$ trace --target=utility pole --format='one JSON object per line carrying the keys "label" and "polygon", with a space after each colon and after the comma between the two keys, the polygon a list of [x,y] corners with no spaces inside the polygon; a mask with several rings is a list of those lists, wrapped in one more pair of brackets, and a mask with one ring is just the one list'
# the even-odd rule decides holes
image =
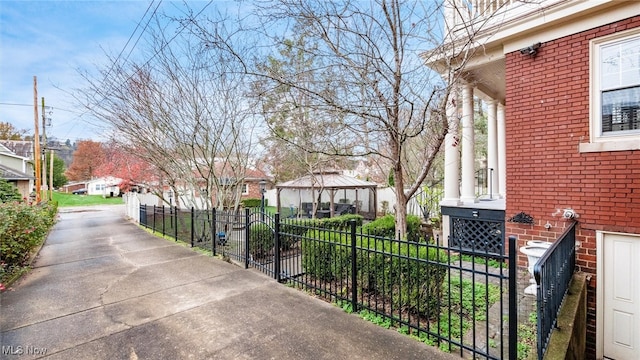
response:
{"label": "utility pole", "polygon": [[41,153],[42,159],[42,178],[43,186],[45,193],[45,198],[48,198],[47,194],[49,189],[50,184],[47,186],[47,175],[46,152],[47,147],[46,130],[46,119],[45,104],[45,100],[43,96],[42,99],[42,155]]}
{"label": "utility pole", "polygon": [[34,143],[34,151],[33,155],[35,164],[36,188],[36,203],[40,202],[41,181],[40,177],[41,173],[40,164],[40,143],[38,127],[38,116],[37,81],[37,77],[35,76],[33,77],[34,91],[34,120],[35,124]]}

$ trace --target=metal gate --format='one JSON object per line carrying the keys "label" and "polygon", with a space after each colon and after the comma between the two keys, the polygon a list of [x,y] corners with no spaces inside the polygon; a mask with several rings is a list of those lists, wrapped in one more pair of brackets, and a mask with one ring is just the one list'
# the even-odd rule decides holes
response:
{"label": "metal gate", "polygon": [[246,248],[247,252],[247,265],[258,269],[272,277],[280,271],[276,265],[279,255],[276,242],[277,234],[275,217],[258,209],[254,209],[248,213],[246,230],[247,236]]}

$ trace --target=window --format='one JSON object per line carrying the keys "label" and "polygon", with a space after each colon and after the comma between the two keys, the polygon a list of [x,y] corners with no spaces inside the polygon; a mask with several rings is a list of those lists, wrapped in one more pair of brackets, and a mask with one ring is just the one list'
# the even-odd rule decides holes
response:
{"label": "window", "polygon": [[591,143],[579,145],[582,152],[599,151],[631,150],[640,149],[640,28],[629,31],[623,32],[592,40],[591,45],[591,138]]}
{"label": "window", "polygon": [[248,195],[249,193],[248,184],[244,183],[240,186],[242,186],[242,195]]}

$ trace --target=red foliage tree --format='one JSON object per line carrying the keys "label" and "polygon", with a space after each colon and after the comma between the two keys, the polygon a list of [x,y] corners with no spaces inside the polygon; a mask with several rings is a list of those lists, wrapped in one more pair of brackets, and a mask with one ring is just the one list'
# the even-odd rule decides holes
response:
{"label": "red foliage tree", "polygon": [[104,163],[104,151],[102,145],[102,143],[89,140],[77,142],[77,148],[73,155],[73,161],[65,173],[66,176],[69,181],[80,181],[89,180],[96,176],[100,176],[96,172],[99,167]]}
{"label": "red foliage tree", "polygon": [[111,176],[122,179],[120,186],[121,190],[127,192],[131,186],[139,184],[149,184],[155,179],[152,165],[141,156],[141,150],[131,149],[115,142],[111,142],[103,145],[105,160],[97,170],[96,173],[99,176]]}

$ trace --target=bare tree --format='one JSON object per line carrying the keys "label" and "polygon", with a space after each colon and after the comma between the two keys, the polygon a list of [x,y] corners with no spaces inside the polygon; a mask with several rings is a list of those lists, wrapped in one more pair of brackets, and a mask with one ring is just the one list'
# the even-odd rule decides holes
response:
{"label": "bare tree", "polygon": [[[446,114],[447,106],[456,105],[449,97],[473,50],[475,34],[482,31],[485,21],[469,14],[462,18],[468,23],[459,40],[448,38],[451,46],[441,46],[445,41],[441,27],[445,18],[445,7],[450,5],[448,0],[433,2],[390,0],[379,0],[370,2],[344,1],[273,0],[257,8],[258,18],[265,19],[264,29],[283,27],[283,19],[294,23],[290,33],[303,33],[313,46],[299,46],[293,51],[300,51],[302,57],[320,60],[300,69],[300,73],[266,72],[256,71],[256,76],[274,84],[272,88],[284,87],[304,94],[306,111],[324,115],[314,119],[318,127],[323,129],[323,141],[296,144],[309,152],[334,156],[338,155],[379,159],[382,167],[387,166],[394,179],[394,188],[397,201],[395,223],[401,237],[405,237],[407,204],[431,172],[450,126],[450,120]],[[438,73],[428,68],[426,62],[439,62],[442,66]],[[307,74],[308,81],[299,81],[300,77]],[[272,31],[264,31],[263,36],[267,37]],[[277,43],[281,36],[270,38]]]}
{"label": "bare tree", "polygon": [[[282,0],[269,3],[269,7],[259,8],[262,18],[278,22],[282,19],[293,20],[296,30],[301,28],[315,46],[301,46],[296,49],[307,57],[322,59],[312,68],[304,67],[301,71],[314,74],[309,81],[299,82],[301,74],[270,72],[256,74],[273,83],[273,87],[288,87],[302,93],[306,100],[305,107],[324,116],[315,119],[317,126],[324,130],[323,140],[297,145],[312,153],[357,157],[377,157],[387,163],[395,180],[394,187],[397,200],[396,215],[396,227],[403,238],[406,233],[406,206],[409,199],[418,189],[429,172],[443,141],[448,128],[448,120],[445,115],[445,106],[451,90],[439,75],[426,67],[420,53],[438,42],[433,30],[439,23],[441,7],[427,8],[424,2],[406,3],[400,1],[356,2],[313,2],[301,0]],[[417,163],[408,161],[407,148],[410,142],[421,144],[414,152],[420,153],[419,168],[411,168]],[[274,23],[266,23],[269,28],[274,28]],[[412,182],[407,181],[410,173]]]}
{"label": "bare tree", "polygon": [[244,95],[248,83],[243,77],[245,72],[237,69],[238,61],[227,52],[217,51],[217,47],[207,48],[188,31],[183,31],[189,22],[178,18],[171,24],[180,24],[176,33],[171,32],[157,17],[153,30],[147,30],[147,48],[138,57],[149,59],[145,63],[123,62],[109,56],[109,67],[100,69],[99,77],[83,73],[90,86],[77,95],[91,114],[117,129],[116,139],[131,148],[140,149],[138,154],[155,167],[162,183],[172,187],[177,200],[189,201],[185,205],[223,208],[238,206],[246,171],[255,155],[254,134],[256,122],[252,115],[255,105],[251,103],[251,98]]}

